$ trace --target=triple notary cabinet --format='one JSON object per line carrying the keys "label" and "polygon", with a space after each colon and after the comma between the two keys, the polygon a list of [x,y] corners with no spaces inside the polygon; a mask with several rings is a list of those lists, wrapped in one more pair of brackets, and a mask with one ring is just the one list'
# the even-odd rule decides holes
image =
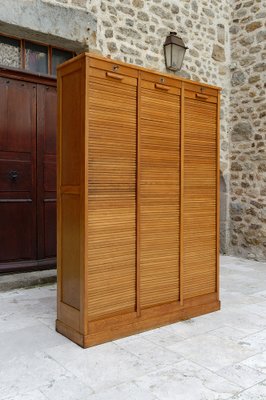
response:
{"label": "triple notary cabinet", "polygon": [[155,327],[207,313],[219,309],[219,88],[186,80],[89,54],[79,56],[63,64],[58,71],[58,292],[58,309],[57,330],[81,346],[86,347]]}

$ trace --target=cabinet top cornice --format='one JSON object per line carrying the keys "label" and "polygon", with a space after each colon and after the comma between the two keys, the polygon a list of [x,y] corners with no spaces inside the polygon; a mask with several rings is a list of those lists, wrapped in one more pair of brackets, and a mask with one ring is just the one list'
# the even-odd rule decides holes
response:
{"label": "cabinet top cornice", "polygon": [[199,81],[195,81],[187,79],[177,76],[146,68],[136,65],[130,64],[117,60],[107,57],[102,56],[98,54],[90,52],[85,52],[67,61],[59,66],[58,70],[64,69],[68,65],[85,58],[108,62],[109,63],[115,63],[116,65],[125,67],[134,70],[148,73],[163,77],[167,79],[171,79],[189,84],[201,86],[208,88],[214,89],[221,92],[222,88],[220,87],[204,83]]}

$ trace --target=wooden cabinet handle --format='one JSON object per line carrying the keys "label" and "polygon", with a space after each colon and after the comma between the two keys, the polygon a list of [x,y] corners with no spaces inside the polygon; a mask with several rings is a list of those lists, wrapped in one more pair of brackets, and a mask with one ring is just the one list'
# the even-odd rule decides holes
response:
{"label": "wooden cabinet handle", "polygon": [[197,93],[196,92],[196,97],[202,99],[207,100],[208,98],[208,96],[206,95],[201,94]]}
{"label": "wooden cabinet handle", "polygon": [[171,89],[169,88],[171,87],[157,83],[155,84],[155,88],[156,88],[167,91]]}
{"label": "wooden cabinet handle", "polygon": [[119,81],[123,80],[124,77],[121,75],[114,73],[110,72],[106,72],[106,76],[114,79],[121,80]]}

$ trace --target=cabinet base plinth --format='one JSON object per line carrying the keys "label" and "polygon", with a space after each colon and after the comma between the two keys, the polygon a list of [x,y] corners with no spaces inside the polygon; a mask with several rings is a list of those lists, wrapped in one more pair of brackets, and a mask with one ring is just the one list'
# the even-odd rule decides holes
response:
{"label": "cabinet base plinth", "polygon": [[217,300],[211,303],[197,305],[187,308],[182,308],[177,312],[148,318],[144,320],[141,316],[137,318],[133,324],[118,325],[117,329],[113,326],[102,331],[92,333],[87,335],[83,335],[59,320],[56,320],[56,330],[80,346],[86,348],[113,340],[122,338],[126,336],[133,335],[150,329],[154,329],[162,326],[195,317],[220,310],[220,301]]}

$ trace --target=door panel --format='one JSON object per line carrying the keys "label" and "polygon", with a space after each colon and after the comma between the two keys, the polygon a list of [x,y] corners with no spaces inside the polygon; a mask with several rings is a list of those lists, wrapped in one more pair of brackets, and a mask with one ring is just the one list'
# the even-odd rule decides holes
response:
{"label": "door panel", "polygon": [[149,83],[149,89],[146,82],[142,81],[141,97],[140,148],[140,197],[141,201],[140,212],[140,266],[141,274],[140,278],[141,286],[140,296],[141,306],[143,308],[179,300],[179,246],[180,188],[180,97],[176,88],[170,88],[168,92],[156,89],[156,85]]}
{"label": "door panel", "polygon": [[8,160],[2,159],[0,163],[0,192],[30,192],[32,188],[32,164],[30,160]]}
{"label": "door panel", "polygon": [[217,120],[216,122],[217,105],[213,103],[189,98],[191,92],[187,91],[185,101],[184,175],[184,287],[184,299],[215,292],[216,288],[216,214],[217,200],[216,196],[217,174],[217,137],[216,132]]}
{"label": "door panel", "polygon": [[0,234],[0,262],[16,260],[36,259],[36,175],[35,171],[36,155],[36,85],[31,83],[23,82],[13,79],[0,78],[0,97],[1,101],[0,114],[0,221],[1,225]]}
{"label": "door panel", "polygon": [[136,307],[136,197],[136,128],[137,100],[136,79],[126,77],[118,82],[114,79],[108,78],[104,71],[98,71],[104,78],[91,77],[89,85],[90,96],[89,111],[89,123],[90,127],[89,142],[89,202],[90,216],[88,224],[89,239],[88,246],[89,259],[88,268],[88,274],[90,278],[88,284],[88,305],[90,318],[95,319],[118,313],[135,311]]}
{"label": "door panel", "polygon": [[[36,110],[32,110],[35,105],[36,97],[35,93],[33,98],[33,92],[36,92],[36,86],[26,82],[10,81],[8,85],[7,110],[8,126],[8,132],[7,143],[6,143],[8,151],[29,153],[33,151],[32,144],[32,129],[36,130],[33,124],[35,122],[36,114]],[[33,113],[35,114],[33,122]]]}
{"label": "door panel", "polygon": [[37,85],[37,162],[37,209],[38,231],[38,259],[51,257],[55,257],[56,253],[56,132],[57,110],[57,96],[55,87],[43,85]]}

